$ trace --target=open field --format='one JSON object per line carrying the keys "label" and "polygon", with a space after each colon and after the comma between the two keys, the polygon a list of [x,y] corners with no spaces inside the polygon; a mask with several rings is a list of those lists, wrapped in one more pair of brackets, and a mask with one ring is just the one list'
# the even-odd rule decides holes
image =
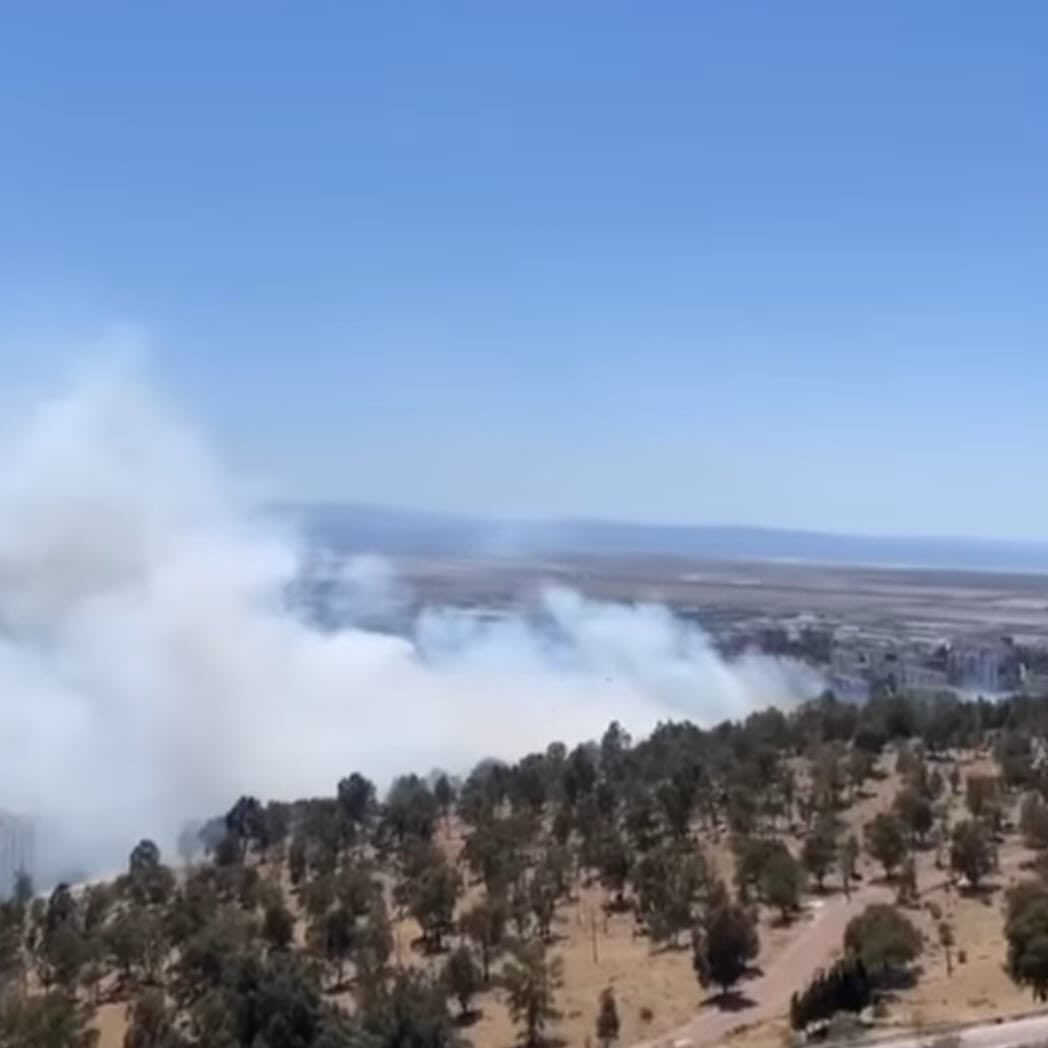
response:
{"label": "open field", "polygon": [[663,602],[673,608],[696,614],[708,628],[715,629],[719,622],[746,619],[814,616],[868,630],[883,630],[898,635],[966,635],[996,638],[1003,634],[1034,640],[1048,640],[1048,575],[833,566],[795,563],[702,561],[665,557],[576,557],[537,560],[405,558],[397,563],[421,602],[506,606],[525,599],[543,584],[562,584],[597,599]]}

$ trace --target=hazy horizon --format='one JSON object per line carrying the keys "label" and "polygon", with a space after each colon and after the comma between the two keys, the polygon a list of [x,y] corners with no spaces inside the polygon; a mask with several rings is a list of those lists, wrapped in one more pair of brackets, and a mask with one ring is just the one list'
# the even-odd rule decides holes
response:
{"label": "hazy horizon", "polygon": [[433,509],[405,503],[379,502],[316,495],[311,497],[277,499],[274,503],[275,508],[296,511],[346,510],[393,514],[444,521],[496,526],[507,523],[540,527],[547,524],[602,525],[649,528],[667,531],[705,531],[762,532],[832,538],[913,541],[926,541],[934,543],[967,543],[985,545],[1048,547],[1048,532],[1042,537],[1018,538],[995,534],[983,536],[960,532],[950,533],[941,532],[857,530],[813,527],[798,527],[744,520],[687,518],[666,520],[642,514],[593,515],[582,512],[515,514],[507,517],[481,509]]}

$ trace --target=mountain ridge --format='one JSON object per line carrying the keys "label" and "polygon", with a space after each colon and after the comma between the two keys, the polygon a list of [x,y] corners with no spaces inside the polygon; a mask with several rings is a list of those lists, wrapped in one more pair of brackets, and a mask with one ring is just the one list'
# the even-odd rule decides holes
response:
{"label": "mountain ridge", "polygon": [[369,552],[391,555],[475,555],[526,556],[560,554],[599,555],[659,555],[721,560],[802,561],[811,563],[981,571],[1048,572],[1048,541],[991,539],[950,536],[874,535],[750,525],[649,523],[581,517],[528,521],[409,509],[365,503],[303,501],[276,506],[278,514],[296,521],[310,540],[339,553]]}

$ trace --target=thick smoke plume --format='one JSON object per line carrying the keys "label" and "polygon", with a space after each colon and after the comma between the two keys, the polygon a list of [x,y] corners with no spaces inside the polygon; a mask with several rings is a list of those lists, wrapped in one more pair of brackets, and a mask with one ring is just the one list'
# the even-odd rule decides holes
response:
{"label": "thick smoke plume", "polygon": [[[407,639],[349,624],[335,630],[318,630],[287,608],[286,593],[301,564],[295,542],[264,527],[192,432],[140,382],[110,378],[83,383],[28,413],[0,455],[0,809],[41,817],[62,860],[86,869],[113,866],[143,834],[169,842],[185,816],[222,811],[241,791],[280,799],[333,791],[337,778],[357,768],[382,781],[399,772],[443,766],[462,771],[484,756],[515,757],[560,738],[569,744],[596,736],[613,718],[638,733],[669,716],[707,722],[794,700],[816,684],[802,669],[756,656],[729,664],[717,655],[701,632],[676,620],[665,608],[599,605],[565,590],[546,593],[540,615],[484,622],[451,608],[426,610]],[[347,617],[353,622],[398,596],[397,583],[380,560],[351,565]]]}

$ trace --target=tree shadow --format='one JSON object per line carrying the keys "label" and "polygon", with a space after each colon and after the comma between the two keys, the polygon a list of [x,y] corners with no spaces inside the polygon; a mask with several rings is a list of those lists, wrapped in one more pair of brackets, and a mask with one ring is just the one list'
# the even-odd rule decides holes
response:
{"label": "tree shadow", "polygon": [[896,887],[898,870],[889,875],[882,872],[874,876],[870,876],[866,883],[872,887],[881,887],[892,888]]}
{"label": "tree shadow", "polygon": [[475,1025],[483,1015],[483,1009],[472,1007],[466,1011],[457,1013],[453,1018],[453,1022],[456,1027],[462,1029],[468,1029]]}
{"label": "tree shadow", "polygon": [[[823,900],[830,899],[843,894],[843,889],[838,883],[824,883],[820,886],[815,884],[810,893],[813,899]],[[805,908],[804,912],[808,912],[808,908]]]}
{"label": "tree shadow", "polygon": [[706,998],[700,1003],[700,1009],[714,1009],[721,1012],[736,1013],[755,1006],[756,1001],[740,990],[734,989],[723,991]]}
{"label": "tree shadow", "polygon": [[882,999],[889,1001],[897,1000],[899,993],[914,988],[923,972],[921,965],[915,965],[909,968],[885,969],[877,973],[873,983]]}
{"label": "tree shadow", "polygon": [[975,887],[970,884],[959,885],[957,889],[959,896],[966,899],[978,900],[986,906],[992,905],[995,896],[1002,890],[1000,884],[992,883],[981,883]]}

